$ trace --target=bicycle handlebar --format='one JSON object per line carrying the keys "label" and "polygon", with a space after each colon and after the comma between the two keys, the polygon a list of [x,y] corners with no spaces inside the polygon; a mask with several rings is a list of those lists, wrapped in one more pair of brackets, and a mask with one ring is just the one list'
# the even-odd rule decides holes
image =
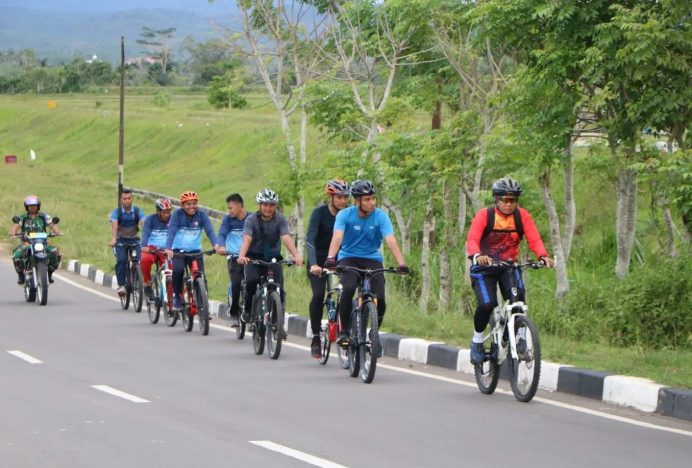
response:
{"label": "bicycle handlebar", "polygon": [[346,271],[354,271],[363,274],[371,276],[381,273],[385,273],[406,274],[404,273],[400,273],[396,267],[390,267],[374,269],[362,269],[357,267],[340,265],[336,267],[336,272],[338,273]]}
{"label": "bicycle handlebar", "polygon": [[295,261],[291,260],[284,259],[279,261],[274,260],[274,261],[269,262],[261,260],[256,260],[250,259],[248,263],[251,264],[263,266],[272,266],[285,264],[287,266],[293,266],[295,263]]}
{"label": "bicycle handlebar", "polygon": [[543,268],[547,265],[541,262],[529,262],[523,263],[500,261],[495,261],[489,266],[497,266],[522,269],[526,268],[537,269]]}
{"label": "bicycle handlebar", "polygon": [[195,258],[200,257],[204,255],[211,255],[216,253],[214,249],[209,249],[211,250],[207,250],[198,252],[174,252],[173,256],[174,258],[193,257]]}

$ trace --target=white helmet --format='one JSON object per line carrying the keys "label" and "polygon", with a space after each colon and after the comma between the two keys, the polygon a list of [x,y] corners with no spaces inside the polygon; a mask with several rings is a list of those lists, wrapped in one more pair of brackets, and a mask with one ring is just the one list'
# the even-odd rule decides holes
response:
{"label": "white helmet", "polygon": [[260,191],[256,196],[256,201],[259,203],[274,204],[278,204],[279,200],[278,195],[272,189],[265,188]]}

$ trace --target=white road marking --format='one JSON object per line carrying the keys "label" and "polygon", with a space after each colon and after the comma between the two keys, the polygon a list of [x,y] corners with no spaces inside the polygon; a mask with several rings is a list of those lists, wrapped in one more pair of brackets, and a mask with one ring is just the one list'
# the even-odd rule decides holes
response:
{"label": "white road marking", "polygon": [[105,294],[92,288],[82,285],[69,279],[62,275],[54,274],[53,277],[58,279],[78,288],[92,293],[106,299],[116,302],[120,303],[120,300],[112,295]]}
{"label": "white road marking", "polygon": [[25,361],[31,364],[40,364],[44,363],[40,360],[30,355],[18,350],[12,350],[6,352]]}
{"label": "white road marking", "polygon": [[148,403],[151,401],[136,396],[116,389],[112,387],[105,385],[92,385],[91,387],[106,393],[122,398],[135,403]]}
{"label": "white road marking", "polygon": [[[692,431],[687,431],[635,420],[628,418],[570,404],[547,399],[535,396],[534,401],[561,408],[623,423],[650,429],[673,433],[690,437],[692,437]],[[405,373],[421,377],[474,388],[477,386],[473,383],[464,381],[394,366],[378,363],[378,367],[383,368],[397,372]],[[62,280],[79,288],[113,301],[120,303],[119,299],[113,297],[81,285],[61,276]],[[210,327],[229,333],[235,333],[235,330],[225,325],[210,324]],[[310,347],[287,342],[284,342],[284,346],[308,351]],[[510,391],[498,389],[495,392],[507,395],[513,395]]]}
{"label": "white road marking", "polygon": [[266,441],[249,441],[250,443],[264,448],[299,460],[311,465],[326,468],[346,468],[345,466],[303,452],[265,440]]}

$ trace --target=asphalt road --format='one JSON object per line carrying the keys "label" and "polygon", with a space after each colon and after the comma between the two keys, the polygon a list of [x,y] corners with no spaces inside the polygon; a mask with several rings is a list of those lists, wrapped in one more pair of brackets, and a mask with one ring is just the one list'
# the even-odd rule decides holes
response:
{"label": "asphalt road", "polygon": [[239,341],[217,320],[208,337],[163,324],[149,325],[146,315],[121,310],[113,292],[63,272],[51,288],[47,307],[26,303],[10,264],[2,260],[0,268],[0,467],[133,467],[248,466],[455,467],[686,467],[692,457],[692,424],[594,407],[595,403],[579,399],[556,401],[548,395],[523,405],[504,392],[487,397],[453,373],[419,368],[421,375],[406,365],[386,358],[371,386],[350,378],[339,368],[334,356],[324,368],[309,357],[305,341],[291,336],[278,361],[252,354],[251,340]]}

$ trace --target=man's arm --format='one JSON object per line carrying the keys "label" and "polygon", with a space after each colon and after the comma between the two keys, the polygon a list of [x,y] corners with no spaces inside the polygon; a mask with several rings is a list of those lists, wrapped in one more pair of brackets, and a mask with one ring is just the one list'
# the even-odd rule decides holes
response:
{"label": "man's arm", "polygon": [[14,223],[10,230],[9,235],[12,236],[17,235],[20,231],[21,228],[19,224],[18,223]]}
{"label": "man's arm", "polygon": [[112,247],[115,246],[117,240],[118,222],[117,220],[112,220],[111,223],[111,233],[112,233],[110,242],[107,244]]}
{"label": "man's arm", "polygon": [[243,243],[239,251],[238,260],[237,258],[237,263],[242,264],[246,264],[249,262],[249,258],[247,258],[247,254],[253,238],[249,235],[245,234],[243,236]]}
{"label": "man's arm", "polygon": [[396,260],[398,266],[404,266],[405,264],[404,258],[399,248],[396,238],[394,234],[390,234],[385,237],[384,240],[387,246]]}
{"label": "man's arm", "polygon": [[343,241],[344,234],[344,230],[334,230],[327,257],[330,258],[335,258],[338,253]]}
{"label": "man's arm", "polygon": [[286,234],[280,237],[284,244],[291,254],[295,262],[296,266],[302,266],[302,258],[299,253],[294,243],[290,234]]}

